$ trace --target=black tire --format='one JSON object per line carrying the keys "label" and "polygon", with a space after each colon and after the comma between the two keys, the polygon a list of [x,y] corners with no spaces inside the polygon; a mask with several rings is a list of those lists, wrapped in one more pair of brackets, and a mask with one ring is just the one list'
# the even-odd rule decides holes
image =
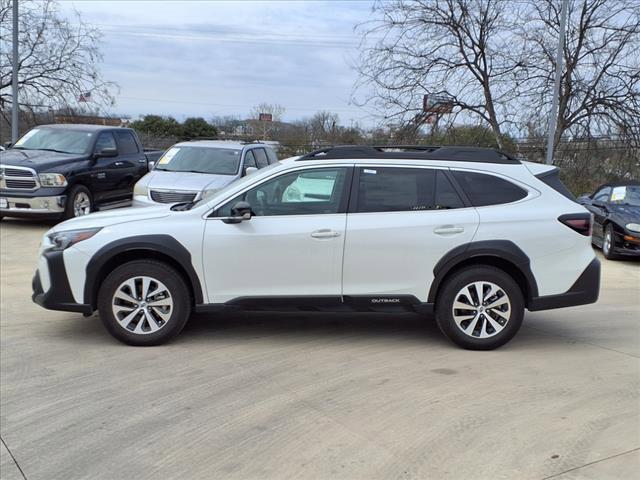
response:
{"label": "black tire", "polygon": [[[112,336],[124,343],[136,346],[149,346],[163,344],[174,338],[181,332],[189,318],[191,311],[191,295],[183,277],[173,268],[165,263],[153,260],[138,260],[129,262],[117,268],[107,276],[100,288],[98,298],[98,310],[103,324]],[[151,316],[157,320],[155,326],[162,324],[157,331],[151,331],[149,318],[142,320],[144,313],[140,307],[140,314],[131,320],[127,327],[121,325],[113,311],[114,301],[125,305],[130,308],[131,304],[114,298],[115,294],[119,292],[124,282],[144,276],[149,277],[156,281],[155,286],[159,288],[160,281],[169,293],[168,297],[172,302],[172,307],[167,313],[168,317],[165,322],[156,313]],[[146,332],[135,333],[138,321],[142,321],[142,329],[146,328]],[[122,313],[118,312],[122,319],[126,317],[128,312]],[[140,287],[142,282],[138,281],[135,287]],[[142,303],[135,306],[144,307]],[[155,285],[152,283],[149,290]],[[143,299],[139,302],[147,301]],[[132,308],[132,312],[137,308]]]}
{"label": "black tire", "polygon": [[[607,260],[615,260],[619,256],[614,253],[615,241],[615,234],[612,223],[608,223],[605,228],[603,237],[602,248],[603,254]],[[609,235],[609,240],[606,239]]]}
{"label": "black tire", "polygon": [[[449,340],[463,348],[473,350],[490,350],[500,347],[512,339],[521,327],[524,315],[524,301],[521,289],[512,277],[502,270],[491,266],[472,266],[458,271],[447,279],[439,291],[436,301],[436,320],[440,329]],[[491,313],[491,319],[496,323],[495,319],[503,321],[501,317],[495,313],[495,308],[485,312],[481,302],[471,302],[479,305],[473,309],[456,310],[458,316],[469,310],[468,315],[474,315],[473,319],[461,323],[462,327],[459,327],[454,317],[453,305],[462,289],[476,282],[489,282],[499,287],[506,296],[510,306],[510,313],[501,330],[494,329],[484,315]],[[469,334],[463,332],[461,328],[470,328],[476,316],[478,317],[473,331]],[[478,338],[483,327],[492,335],[486,338]],[[495,307],[502,310],[505,306]],[[490,288],[487,284],[487,295]],[[499,296],[490,298],[503,298]]]}
{"label": "black tire", "polygon": [[74,207],[75,202],[77,198],[81,195],[85,195],[89,202],[89,213],[94,211],[93,199],[89,189],[82,185],[76,185],[72,187],[68,195],[65,209],[63,217],[64,220],[77,217]]}

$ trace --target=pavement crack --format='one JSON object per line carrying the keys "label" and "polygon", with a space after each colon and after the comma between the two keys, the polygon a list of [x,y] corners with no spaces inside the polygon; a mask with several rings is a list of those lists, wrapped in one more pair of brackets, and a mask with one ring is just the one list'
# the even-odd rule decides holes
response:
{"label": "pavement crack", "polygon": [[14,463],[22,476],[23,480],[27,480],[27,478],[21,467],[6,443],[4,439],[0,436],[0,440],[2,444],[5,448],[9,454]]}
{"label": "pavement crack", "polygon": [[616,454],[600,459],[590,462],[580,466],[576,467],[542,478],[541,480],[546,480],[558,477],[567,473],[589,466],[608,460],[618,457],[623,456],[636,451],[640,450],[640,447]]}

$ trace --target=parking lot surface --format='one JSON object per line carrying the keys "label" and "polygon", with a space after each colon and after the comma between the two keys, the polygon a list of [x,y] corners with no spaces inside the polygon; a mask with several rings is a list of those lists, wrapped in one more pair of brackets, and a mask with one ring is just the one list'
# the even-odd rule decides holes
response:
{"label": "parking lot surface", "polygon": [[33,222],[5,219],[0,225],[0,414],[2,441],[0,452],[1,479],[265,479],[269,478],[324,479],[428,478],[441,479],[636,479],[640,461],[640,263],[603,261],[601,300],[596,305],[527,314],[523,328],[513,341],[495,352],[462,351],[445,340],[433,322],[415,315],[351,314],[239,314],[193,318],[176,341],[162,347],[138,348],[121,345],[105,332],[98,318],[43,310],[29,300],[38,244],[47,226]]}

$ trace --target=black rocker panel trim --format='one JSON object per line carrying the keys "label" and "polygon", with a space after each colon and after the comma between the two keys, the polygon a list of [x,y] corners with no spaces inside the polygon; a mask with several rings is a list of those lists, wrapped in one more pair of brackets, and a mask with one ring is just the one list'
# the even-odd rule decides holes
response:
{"label": "black rocker panel trim", "polygon": [[536,281],[530,267],[530,259],[523,251],[512,242],[507,240],[488,240],[486,241],[472,242],[458,246],[446,253],[434,267],[434,280],[429,291],[428,302],[434,304],[438,290],[448,273],[461,263],[481,257],[493,257],[498,261],[506,261],[518,270],[526,280],[528,293],[527,304],[530,300],[538,295],[538,289]]}
{"label": "black rocker panel trim", "polygon": [[568,291],[562,294],[537,297],[532,299],[528,308],[531,311],[535,311],[567,307],[594,303],[598,300],[600,283],[600,261],[595,257]]}
{"label": "black rocker panel trim", "polygon": [[225,303],[196,305],[195,310],[200,313],[216,312],[230,310],[287,311],[350,312],[386,312],[390,313],[415,312],[429,314],[433,313],[433,305],[420,302],[414,295],[384,295],[362,296],[349,296],[329,295],[327,296],[251,296],[235,298]]}
{"label": "black rocker panel trim", "polygon": [[117,255],[136,250],[145,250],[162,254],[168,256],[178,263],[186,273],[193,289],[195,303],[200,305],[203,301],[203,297],[201,285],[192,263],[190,252],[183,245],[170,235],[156,234],[158,235],[143,235],[125,238],[107,244],[95,253],[86,267],[86,277],[84,293],[85,302],[95,307],[93,300],[97,289],[96,280],[103,267]]}

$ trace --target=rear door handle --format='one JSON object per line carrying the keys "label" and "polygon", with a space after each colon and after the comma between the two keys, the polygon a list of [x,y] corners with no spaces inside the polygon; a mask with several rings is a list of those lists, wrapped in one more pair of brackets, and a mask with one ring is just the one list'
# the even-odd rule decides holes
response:
{"label": "rear door handle", "polygon": [[451,225],[446,225],[444,226],[437,227],[432,231],[436,234],[441,235],[456,234],[465,232],[463,227],[458,227]]}
{"label": "rear door handle", "polygon": [[334,231],[330,229],[321,229],[311,233],[311,237],[316,238],[333,238],[338,237],[340,236],[340,232]]}

